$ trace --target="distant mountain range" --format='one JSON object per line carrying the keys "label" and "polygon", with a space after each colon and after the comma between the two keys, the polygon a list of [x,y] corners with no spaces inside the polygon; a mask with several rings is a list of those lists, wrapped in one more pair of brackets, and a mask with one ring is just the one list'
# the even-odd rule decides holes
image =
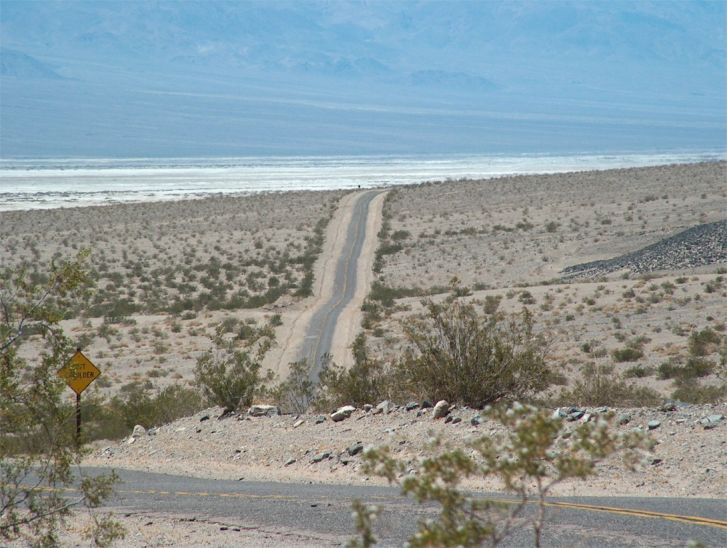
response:
{"label": "distant mountain range", "polygon": [[1,156],[142,156],[471,152],[486,153],[557,152],[692,149],[724,149],[726,128],[726,3],[719,1],[500,2],[234,1],[1,1],[0,6],[0,123]]}

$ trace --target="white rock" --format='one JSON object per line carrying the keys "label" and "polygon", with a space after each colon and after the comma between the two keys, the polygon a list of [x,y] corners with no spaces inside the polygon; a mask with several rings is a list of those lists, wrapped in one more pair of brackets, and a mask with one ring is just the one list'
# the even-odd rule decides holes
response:
{"label": "white rock", "polygon": [[142,436],[146,434],[146,429],[141,425],[136,424],[134,427],[132,434],[133,437],[138,437]]}
{"label": "white rock", "polygon": [[251,416],[259,417],[262,416],[274,416],[279,414],[279,411],[277,407],[272,405],[254,405],[249,408],[248,413]]}
{"label": "white rock", "polygon": [[345,419],[349,418],[355,409],[355,407],[348,405],[350,406],[344,406],[339,408],[338,410],[331,414],[331,419],[335,422],[339,422]]}
{"label": "white rock", "polygon": [[449,412],[450,408],[448,402],[445,400],[440,400],[434,407],[433,414],[433,418],[436,419],[445,417]]}
{"label": "white rock", "polygon": [[303,424],[304,422],[304,420],[300,419],[293,424],[293,428],[297,428]]}
{"label": "white rock", "polygon": [[384,400],[377,405],[374,411],[374,414],[382,414],[380,413],[388,414],[392,412],[394,407],[392,403],[388,400]]}

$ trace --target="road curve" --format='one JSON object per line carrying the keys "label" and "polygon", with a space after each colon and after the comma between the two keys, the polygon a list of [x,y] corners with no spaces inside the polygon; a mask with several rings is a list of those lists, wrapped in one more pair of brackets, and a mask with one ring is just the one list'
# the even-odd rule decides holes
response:
{"label": "road curve", "polygon": [[357,275],[358,262],[366,236],[366,230],[371,202],[382,191],[369,191],[361,194],[354,205],[341,253],[335,265],[335,272],[331,297],[318,308],[311,317],[298,358],[314,364],[311,373],[312,380],[317,380],[323,357],[330,352],[334,333],[341,313],[351,301],[356,293],[358,280]]}
{"label": "road curve", "polygon": [[[145,514],[152,513],[181,516],[259,531],[264,535],[265,529],[288,530],[305,544],[315,545],[344,543],[355,532],[350,504],[355,498],[378,506],[383,510],[376,522],[376,532],[382,546],[401,546],[414,531],[417,521],[434,516],[435,508],[419,506],[409,498],[403,497],[396,488],[373,486],[314,485],[203,479],[152,473],[117,470],[122,482],[109,506],[112,511]],[[708,546],[727,546],[726,501],[714,499],[595,497],[563,497],[548,500],[543,546],[611,547],[620,546],[683,546],[691,539]],[[532,546],[532,533],[528,530],[516,530],[503,545],[510,546]],[[228,530],[222,542],[235,545],[234,531]],[[84,468],[84,474],[91,475],[108,472],[101,468]],[[483,497],[508,500],[500,495],[483,495]]]}

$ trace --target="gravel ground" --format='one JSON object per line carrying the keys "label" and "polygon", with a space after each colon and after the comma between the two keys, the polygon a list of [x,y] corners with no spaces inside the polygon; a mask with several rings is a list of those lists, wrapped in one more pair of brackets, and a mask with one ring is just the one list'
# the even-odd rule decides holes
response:
{"label": "gravel ground", "polygon": [[[456,424],[433,419],[429,408],[420,414],[397,407],[389,415],[376,415],[356,409],[349,419],[333,423],[329,415],[254,417],[243,415],[219,419],[220,409],[211,409],[142,434],[134,435],[116,443],[98,442],[84,464],[213,478],[349,484],[366,484],[380,481],[361,474],[361,453],[350,456],[348,449],[360,443],[363,447],[389,445],[397,457],[413,464],[425,454],[425,449],[432,436],[438,436],[454,446],[461,446],[476,437],[502,431],[502,426],[486,420],[476,427],[470,422],[478,411],[462,408],[452,411],[451,416],[462,420]],[[647,408],[613,409],[617,417],[628,414],[630,423],[614,427],[623,430],[639,427],[646,430],[649,421],[659,421],[659,426],[650,433],[658,443],[652,453],[645,454],[637,471],[626,471],[615,457],[600,464],[598,476],[588,481],[562,484],[557,493],[563,495],[590,495],[720,497],[727,491],[727,421],[723,419],[713,428],[706,429],[699,421],[708,416],[727,415],[727,403],[679,406],[673,412]],[[466,484],[469,488],[496,489],[497,485],[490,481]]]}

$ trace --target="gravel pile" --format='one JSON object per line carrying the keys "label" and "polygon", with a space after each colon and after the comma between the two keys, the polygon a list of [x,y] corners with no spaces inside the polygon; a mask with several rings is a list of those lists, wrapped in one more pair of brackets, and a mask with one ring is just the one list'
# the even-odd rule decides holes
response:
{"label": "gravel pile", "polygon": [[567,278],[588,278],[601,276],[624,269],[637,273],[656,271],[689,269],[727,261],[727,220],[695,226],[634,252],[611,259],[595,261],[567,267],[561,273]]}

